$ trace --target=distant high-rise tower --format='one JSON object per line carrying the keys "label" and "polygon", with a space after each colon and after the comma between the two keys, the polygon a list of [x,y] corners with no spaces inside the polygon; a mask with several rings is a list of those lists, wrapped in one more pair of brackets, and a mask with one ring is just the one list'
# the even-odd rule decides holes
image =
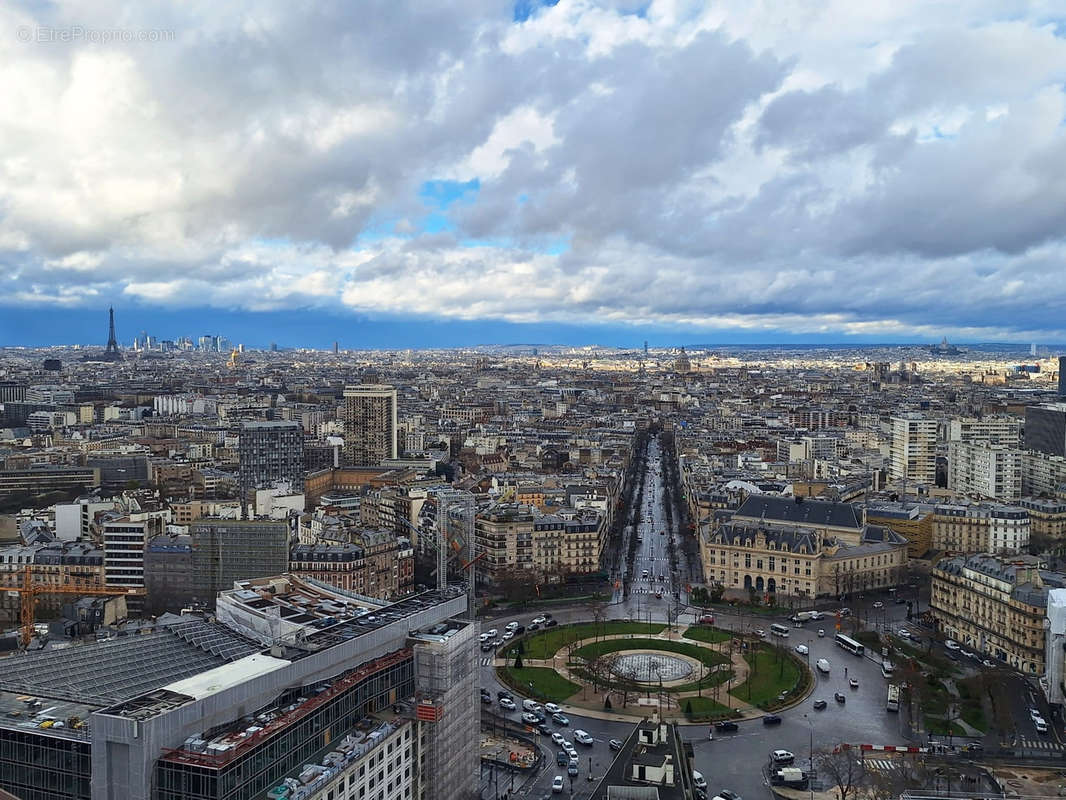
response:
{"label": "distant high-rise tower", "polygon": [[1035,356],[1033,357],[1037,356],[1037,344],[1032,342],[1030,350],[1030,355]]}
{"label": "distant high-rise tower", "polygon": [[376,466],[386,459],[395,459],[397,455],[397,390],[392,386],[373,384],[345,387],[344,394],[343,422],[344,432],[344,456],[347,464],[358,466]]}
{"label": "distant high-rise tower", "polygon": [[1066,356],[1060,356],[1058,362],[1059,366],[1058,387],[1058,392],[1061,397],[1066,397]]}
{"label": "distant high-rise tower", "polygon": [[338,354],[339,352],[339,344],[336,340],[334,343],[333,350],[334,354]]}
{"label": "distant high-rise tower", "polygon": [[122,361],[122,355],[118,348],[115,331],[114,314],[113,307],[109,307],[109,336],[105,352],[101,359],[105,361]]}
{"label": "distant high-rise tower", "polygon": [[647,340],[645,340],[643,346],[643,348],[645,359],[648,355],[648,344]]}

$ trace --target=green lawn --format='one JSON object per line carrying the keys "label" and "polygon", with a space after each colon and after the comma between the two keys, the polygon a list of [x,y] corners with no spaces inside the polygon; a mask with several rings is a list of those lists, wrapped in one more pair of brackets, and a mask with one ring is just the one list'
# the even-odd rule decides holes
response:
{"label": "green lawn", "polygon": [[743,655],[751,668],[748,680],[731,691],[734,696],[758,706],[773,704],[781,692],[790,690],[799,683],[803,676],[804,667],[785,650],[762,645],[753,655],[750,651]]}
{"label": "green lawn", "polygon": [[560,649],[573,642],[595,637],[599,635],[638,634],[644,635],[660,633],[666,626],[660,623],[627,622],[623,621],[608,621],[599,625],[594,622],[560,626],[536,632],[524,638],[525,658],[543,659],[550,658]]}
{"label": "green lawn", "polygon": [[566,679],[553,669],[540,667],[524,667],[516,670],[513,665],[502,670],[507,681],[514,688],[523,694],[539,699],[560,703],[580,690],[580,686]]}
{"label": "green lawn", "polygon": [[728,641],[732,637],[729,633],[720,629],[705,625],[692,625],[682,634],[686,638],[712,644]]}
{"label": "green lawn", "polygon": [[730,711],[728,707],[710,698],[695,696],[697,697],[684,698],[681,702],[682,708],[687,714],[691,703],[691,715],[695,716],[715,714],[724,714]]}
{"label": "green lawn", "polygon": [[726,656],[698,645],[667,640],[640,638],[630,638],[627,639],[604,640],[587,644],[574,651],[574,656],[590,661],[609,653],[628,650],[657,650],[685,655],[698,660],[709,667],[729,662]]}
{"label": "green lawn", "polygon": [[979,700],[965,702],[961,708],[961,719],[971,726],[983,732],[987,732],[987,724],[981,704]]}
{"label": "green lawn", "polygon": [[925,718],[925,725],[926,729],[930,734],[944,735],[965,736],[965,731],[957,723],[953,722],[949,725],[946,720],[939,718]]}

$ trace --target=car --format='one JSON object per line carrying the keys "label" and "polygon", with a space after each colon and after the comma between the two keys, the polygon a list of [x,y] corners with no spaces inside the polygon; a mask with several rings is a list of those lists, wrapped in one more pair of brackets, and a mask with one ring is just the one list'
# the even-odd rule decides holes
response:
{"label": "car", "polygon": [[491,638],[489,634],[487,633],[481,633],[479,637],[479,641],[481,642],[485,642]]}
{"label": "car", "polygon": [[486,638],[492,639],[497,637],[498,633],[497,629],[493,628],[486,632]]}
{"label": "car", "polygon": [[754,632],[754,635],[760,638],[765,638],[767,634],[764,630],[760,629],[756,629]]}
{"label": "car", "polygon": [[515,634],[515,635],[519,635],[525,632],[525,627],[521,625],[520,625],[513,629]]}
{"label": "car", "polygon": [[570,760],[569,755],[565,752],[561,750],[557,752],[556,760],[558,765],[563,766],[567,766]]}
{"label": "car", "polygon": [[532,621],[533,624],[541,625],[545,623],[547,618],[542,615],[535,617]]}
{"label": "car", "polygon": [[951,651],[956,651],[960,649],[960,645],[952,639],[947,639],[944,643],[945,648]]}
{"label": "car", "polygon": [[554,744],[561,747],[565,740],[564,736],[560,733],[556,731],[551,734],[551,738]]}
{"label": "car", "polygon": [[555,626],[559,624],[558,623],[557,621],[553,619],[548,619],[550,620],[547,620],[544,626],[546,628],[550,628]]}
{"label": "car", "polygon": [[569,720],[566,716],[561,713],[556,713],[551,718],[553,722],[559,725],[564,726],[569,726]]}
{"label": "car", "polygon": [[767,714],[762,717],[762,723],[765,725],[778,725],[782,723],[782,719],[779,715],[773,714]]}
{"label": "car", "polygon": [[656,591],[655,596],[660,599],[662,598],[662,592],[660,591]]}
{"label": "car", "polygon": [[851,615],[851,609],[846,607],[840,609],[840,616],[847,617]]}
{"label": "car", "polygon": [[841,692],[836,692],[834,695],[835,700],[839,703],[846,703],[846,695]]}
{"label": "car", "polygon": [[540,629],[540,625],[537,623],[533,622],[528,626],[527,631],[532,632]]}
{"label": "car", "polygon": [[717,798],[721,798],[721,800],[741,800],[740,795],[730,790],[722,790],[718,793]]}
{"label": "car", "polygon": [[482,652],[489,652],[493,650],[493,646],[492,642],[486,642],[481,643],[480,648]]}
{"label": "car", "polygon": [[562,793],[564,784],[562,775],[556,775],[553,780],[552,787],[552,793]]}
{"label": "car", "polygon": [[578,755],[576,748],[571,744],[569,748],[563,747],[571,758],[576,758]]}
{"label": "car", "polygon": [[955,662],[959,662],[959,656],[953,651],[948,651],[945,655],[948,660]]}
{"label": "car", "polygon": [[576,776],[579,774],[579,770],[578,763],[577,759],[571,759],[568,765],[567,771],[569,776]]}
{"label": "car", "polygon": [[536,726],[540,733],[545,736],[549,736],[552,731],[551,730],[546,720],[541,720]]}
{"label": "car", "polygon": [[526,724],[532,725],[536,725],[540,722],[536,715],[530,712],[524,712],[521,716],[521,721]]}
{"label": "car", "polygon": [[512,630],[507,630],[502,636],[502,640],[507,641],[513,638],[515,634]]}
{"label": "car", "polygon": [[997,666],[996,663],[988,659],[984,659],[982,662],[982,665],[987,668],[994,668]]}
{"label": "car", "polygon": [[499,700],[499,706],[504,709],[511,711],[516,710],[516,705],[512,699],[505,697]]}
{"label": "car", "polygon": [[795,758],[794,754],[788,750],[778,749],[771,752],[771,759],[775,765],[786,765],[794,763]]}
{"label": "car", "polygon": [[524,710],[529,711],[535,711],[542,710],[543,706],[539,703],[534,700],[527,698],[522,701],[522,705]]}
{"label": "car", "polygon": [[611,750],[617,751],[621,749],[623,745],[623,741],[616,739],[609,739],[608,745]]}
{"label": "car", "polygon": [[576,741],[584,745],[591,746],[593,745],[593,737],[583,730],[575,729],[573,734]]}
{"label": "car", "polygon": [[857,678],[852,678],[849,680],[849,684],[852,689],[856,689],[859,688],[859,682]]}
{"label": "car", "polygon": [[556,704],[548,702],[550,703],[545,703],[543,707],[545,711],[551,714],[556,714],[561,712],[561,708]]}
{"label": "car", "polygon": [[896,597],[895,601],[895,604],[900,605],[905,603],[906,601],[901,597]]}
{"label": "car", "polygon": [[1029,711],[1031,718],[1035,720],[1037,718],[1042,718],[1042,713],[1038,709],[1034,707],[1030,707]]}
{"label": "car", "polygon": [[520,627],[520,623],[516,620],[508,623],[506,627],[509,630],[513,630]]}
{"label": "car", "polygon": [[825,637],[825,633],[824,629],[818,629],[817,634],[818,638],[823,638]]}
{"label": "car", "polygon": [[806,655],[810,652],[807,646],[803,644],[800,644],[795,647],[796,652],[802,655]]}
{"label": "car", "polygon": [[700,617],[699,622],[701,624],[713,625],[715,620],[714,616],[710,614],[705,614]]}
{"label": "car", "polygon": [[491,705],[493,701],[490,696],[486,694],[481,694],[481,702],[487,705]]}
{"label": "car", "polygon": [[514,700],[512,693],[506,690],[499,690],[497,693],[497,698],[501,699],[505,698]]}
{"label": "car", "polygon": [[897,634],[897,636],[905,640],[910,638],[910,634],[908,630],[904,629],[900,629]]}
{"label": "car", "polygon": [[714,726],[717,731],[724,732],[734,732],[739,730],[739,726],[735,721],[722,721],[716,722]]}
{"label": "car", "polygon": [[493,647],[497,648],[503,645],[505,642],[501,639],[495,639],[492,643]]}
{"label": "car", "polygon": [[959,653],[963,656],[970,658],[976,658],[976,655],[972,652],[968,651],[964,649],[960,649]]}
{"label": "car", "polygon": [[877,601],[873,603],[872,607],[876,609],[882,609],[884,605],[882,601]]}
{"label": "car", "polygon": [[693,770],[692,775],[693,779],[693,783],[696,788],[706,789],[707,783],[704,777],[699,771]]}
{"label": "car", "polygon": [[827,702],[823,699],[819,699],[814,702],[813,707],[816,710],[824,710],[827,706]]}
{"label": "car", "polygon": [[1044,734],[1048,733],[1048,726],[1044,719],[1038,719],[1033,722],[1038,733]]}

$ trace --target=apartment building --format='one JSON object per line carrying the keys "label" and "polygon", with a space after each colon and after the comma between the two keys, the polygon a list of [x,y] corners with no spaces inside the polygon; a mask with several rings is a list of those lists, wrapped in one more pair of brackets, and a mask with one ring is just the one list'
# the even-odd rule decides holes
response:
{"label": "apartment building", "polygon": [[1058,499],[1024,498],[1018,504],[1029,512],[1031,527],[1031,541],[1041,542],[1044,553],[1058,555],[1066,554],[1066,500]]}
{"label": "apartment building", "polygon": [[1025,414],[1025,448],[1054,456],[1066,457],[1066,403],[1050,403],[1044,405],[1027,407]]}
{"label": "apartment building", "polygon": [[303,431],[301,425],[294,421],[273,421],[269,422],[245,422],[240,427],[239,461],[240,466],[239,481],[242,497],[246,498],[255,490],[283,482],[298,491],[302,491],[304,474],[303,443]]}
{"label": "apartment building", "polygon": [[[145,589],[144,560],[147,541],[163,533],[167,524],[171,521],[171,511],[167,510],[139,512],[116,516],[102,522],[105,576],[107,585]],[[127,601],[131,614],[143,610],[143,597],[130,597]]]}
{"label": "apartment building", "polygon": [[1017,417],[1008,415],[992,415],[983,417],[954,418],[947,421],[945,438],[949,442],[980,442],[1012,448],[1017,448],[1021,442],[1022,420]]}
{"label": "apartment building", "polygon": [[871,524],[887,527],[905,538],[908,543],[908,557],[913,558],[922,558],[931,549],[933,536],[933,505],[921,503],[885,502],[867,503],[866,508],[866,521]]}
{"label": "apartment building", "polygon": [[1028,496],[1054,495],[1060,488],[1066,486],[1066,458],[1037,451],[1025,451],[1021,458],[1023,495]]}
{"label": "apartment building", "polygon": [[972,496],[1010,502],[1018,500],[1022,495],[1022,455],[1020,451],[1000,445],[994,445],[979,441],[968,442],[950,441],[948,447],[948,487],[961,496]]}
{"label": "apartment building", "polygon": [[990,553],[1003,554],[1022,553],[1028,546],[1031,529],[1029,511],[1021,506],[990,504],[938,504],[934,507],[932,548],[936,550],[951,553]]}
{"label": "apartment building", "polygon": [[382,600],[396,599],[410,594],[414,586],[414,551],[408,538],[396,536],[392,531],[361,531],[352,542],[332,544],[327,543],[299,544],[292,548],[289,559],[291,572],[297,576],[312,578],[339,589]]}
{"label": "apartment building", "polygon": [[347,465],[366,466],[380,465],[384,460],[397,458],[397,392],[393,386],[368,384],[344,388],[344,405],[342,409],[342,419],[344,431],[344,454]]}
{"label": "apartment building", "polygon": [[999,557],[987,554],[972,554],[940,560],[932,571],[930,610],[939,630],[965,647],[1006,663],[1025,673],[1041,676],[1045,670],[1045,625],[1048,609],[1048,589],[1063,587],[1066,576],[1044,570],[1041,560],[1033,556]]}
{"label": "apartment building", "polygon": [[891,417],[890,479],[894,481],[906,481],[912,483],[934,484],[936,475],[936,449],[938,424],[937,420],[915,413]]}

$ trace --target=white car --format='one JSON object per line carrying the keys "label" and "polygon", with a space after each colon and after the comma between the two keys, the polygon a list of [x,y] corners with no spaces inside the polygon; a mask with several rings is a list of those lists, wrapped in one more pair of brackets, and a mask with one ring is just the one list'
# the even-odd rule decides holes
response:
{"label": "white car", "polygon": [[825,633],[824,629],[818,629],[817,634],[818,638],[824,638],[825,634]]}
{"label": "white car", "polygon": [[555,714],[561,712],[561,708],[557,704],[549,703],[544,704],[544,710],[550,714]]}
{"label": "white car", "polygon": [[551,734],[551,738],[554,744],[558,746],[561,746],[565,740],[562,734],[556,731]]}
{"label": "white car", "polygon": [[803,644],[800,644],[795,647],[796,652],[802,655],[806,655],[810,652],[807,646]]}
{"label": "white car", "polygon": [[755,635],[760,638],[764,638],[766,637],[766,633],[764,630],[760,629],[756,629],[754,632]]}
{"label": "white car", "polygon": [[480,642],[484,643],[484,642],[488,641],[491,637],[488,633],[481,633],[479,637]]}
{"label": "white car", "polygon": [[541,625],[545,623],[547,619],[543,615],[539,615],[532,620],[533,624]]}
{"label": "white car", "polygon": [[505,697],[499,700],[499,704],[501,708],[511,711],[516,710],[516,705],[512,699]]}
{"label": "white car", "polygon": [[693,770],[692,776],[693,778],[693,783],[695,787],[705,791],[707,784],[705,779],[699,771]]}
{"label": "white car", "polygon": [[593,745],[593,737],[583,730],[577,729],[574,733],[575,740],[582,744],[590,746]]}
{"label": "white car", "polygon": [[505,641],[512,639],[515,635],[513,630],[506,630],[502,636],[502,640]]}
{"label": "white car", "polygon": [[518,621],[512,621],[506,626],[507,630],[514,630],[518,628],[520,624]]}
{"label": "white car", "polygon": [[522,714],[521,719],[523,723],[531,725],[535,725],[539,723],[539,718],[534,714],[530,712],[526,712]]}
{"label": "white car", "polygon": [[905,629],[901,629],[897,632],[899,637],[905,639],[909,639],[910,635],[909,631]]}
{"label": "white car", "polygon": [[498,634],[497,629],[493,628],[483,634],[488,638],[495,638]]}
{"label": "white car", "polygon": [[554,777],[552,785],[552,793],[562,793],[564,784],[562,775],[558,775]]}
{"label": "white car", "polygon": [[772,752],[771,757],[775,764],[790,764],[794,762],[795,758],[794,754],[788,750],[779,749]]}
{"label": "white car", "polygon": [[960,649],[960,645],[953,640],[949,639],[944,642],[944,645],[948,650],[955,651]]}

